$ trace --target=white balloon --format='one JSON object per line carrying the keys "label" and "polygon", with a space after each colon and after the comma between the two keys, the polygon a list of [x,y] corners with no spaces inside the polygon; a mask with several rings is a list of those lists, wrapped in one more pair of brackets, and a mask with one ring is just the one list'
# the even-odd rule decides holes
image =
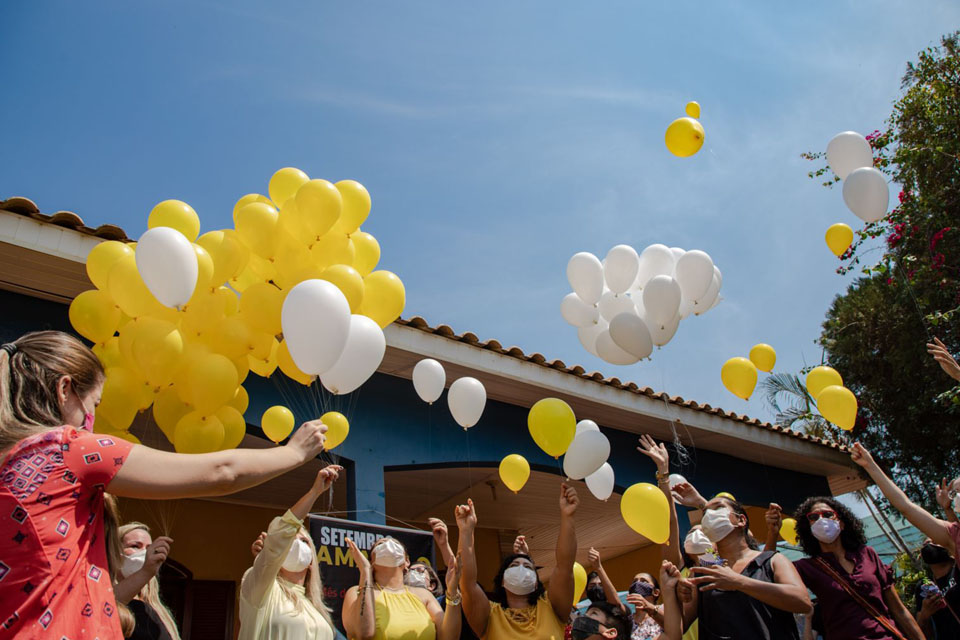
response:
{"label": "white balloon", "polygon": [[682,483],[687,483],[687,481],[683,475],[674,473],[669,475],[668,479],[669,487],[672,491],[678,485]]}
{"label": "white balloon", "polygon": [[636,313],[636,308],[633,299],[626,293],[615,294],[613,291],[607,291],[602,295],[599,305],[599,313],[608,322],[621,313]]}
{"label": "white balloon", "polygon": [[683,299],[679,308],[678,313],[681,320],[685,319],[693,313],[695,303],[689,300]]}
{"label": "white balloon", "polygon": [[178,231],[169,227],[155,227],[147,231],[140,237],[135,250],[136,265],[139,273],[149,291],[161,304],[173,308],[178,308],[187,303],[193,294],[198,279],[198,266],[196,254],[190,241]]}
{"label": "white balloon", "polygon": [[610,335],[609,330],[606,330],[597,337],[596,346],[597,355],[608,363],[616,365],[630,365],[638,362],[639,358],[625,351],[615,344]]}
{"label": "white balloon", "polygon": [[683,255],[687,252],[683,249],[678,247],[669,247],[674,256],[675,262]]}
{"label": "white balloon", "polygon": [[609,330],[610,336],[614,343],[623,350],[635,357],[642,359],[650,356],[653,348],[653,344],[649,329],[639,315],[632,313],[622,313],[614,318],[610,323]]}
{"label": "white balloon", "polygon": [[586,303],[591,305],[598,303],[603,292],[604,280],[604,273],[603,266],[598,258],[589,252],[580,252],[571,257],[567,266],[567,278],[574,292]]}
{"label": "white balloon", "polygon": [[610,249],[604,261],[604,276],[606,284],[612,292],[619,294],[626,292],[635,281],[639,267],[639,257],[636,251],[629,245],[620,244]]}
{"label": "white balloon", "polygon": [[875,222],[886,216],[889,203],[889,189],[884,174],[872,167],[864,167],[855,170],[849,174],[843,183],[842,195],[846,204],[851,211],[865,222],[870,223]]}
{"label": "white balloon", "polygon": [[597,471],[609,458],[610,450],[610,443],[606,436],[599,431],[586,430],[575,436],[573,441],[565,453],[563,461],[563,471],[568,478],[580,480]]}
{"label": "white balloon", "polygon": [[578,338],[585,349],[594,356],[598,356],[596,348],[597,340],[601,333],[607,330],[608,326],[607,321],[601,318],[596,324],[578,329]]}
{"label": "white balloon", "polygon": [[828,165],[841,180],[845,180],[850,173],[859,168],[873,166],[873,152],[868,142],[861,134],[851,131],[847,131],[838,134],[831,139],[827,146],[826,153]]}
{"label": "white balloon", "polygon": [[597,305],[588,305],[575,293],[570,293],[565,296],[561,303],[561,314],[565,321],[576,327],[585,327],[597,322],[600,313]]}
{"label": "white balloon", "polygon": [[680,320],[679,313],[663,325],[651,323],[646,317],[644,319],[649,329],[653,343],[657,346],[664,346],[673,338],[678,328]]}
{"label": "white balloon", "polygon": [[637,285],[640,289],[644,288],[651,279],[659,275],[663,275],[672,276],[674,269],[676,260],[673,251],[669,248],[662,244],[654,244],[647,247],[640,256],[637,280]]}
{"label": "white balloon", "polygon": [[300,282],[288,292],[283,302],[281,320],[284,338],[294,362],[301,371],[310,375],[322,375],[337,363],[345,348],[351,327],[350,306],[338,287],[325,280],[313,279]]}
{"label": "white balloon", "polygon": [[[704,313],[711,308],[719,294],[720,288],[720,278],[718,269],[714,267],[714,274],[711,280],[710,286],[702,297],[693,303],[693,310],[696,315]],[[681,305],[681,316],[683,309],[683,305]]]}
{"label": "white balloon", "polygon": [[599,469],[586,477],[585,481],[592,494],[599,500],[607,500],[614,490],[615,482],[614,471],[608,462],[604,462]]}
{"label": "white balloon", "polygon": [[431,404],[437,400],[441,395],[445,386],[446,376],[443,366],[437,361],[433,359],[423,359],[417,363],[413,370],[412,378],[415,389],[419,397],[424,401]]}
{"label": "white balloon", "polygon": [[683,297],[692,300],[698,300],[704,295],[710,286],[714,271],[714,265],[710,256],[705,252],[698,250],[687,251],[677,262],[675,270],[677,283],[679,284]]}
{"label": "white balloon", "polygon": [[385,352],[386,344],[383,332],[376,322],[364,315],[355,314],[350,317],[350,329],[343,352],[335,364],[321,376],[321,382],[325,388],[335,395],[347,394],[357,389],[374,374],[382,362]]}
{"label": "white balloon", "polygon": [[473,377],[463,377],[456,380],[450,387],[448,394],[448,404],[455,421],[466,430],[475,425],[479,420],[483,412],[486,401],[486,391],[482,383]]}
{"label": "white balloon", "polygon": [[677,315],[682,297],[681,288],[675,279],[666,275],[658,275],[650,280],[644,288],[643,293],[643,303],[646,319],[661,326],[666,324],[670,319]]}
{"label": "white balloon", "polygon": [[578,422],[576,428],[575,435],[588,430],[599,431],[599,427],[595,422],[591,420],[586,419]]}

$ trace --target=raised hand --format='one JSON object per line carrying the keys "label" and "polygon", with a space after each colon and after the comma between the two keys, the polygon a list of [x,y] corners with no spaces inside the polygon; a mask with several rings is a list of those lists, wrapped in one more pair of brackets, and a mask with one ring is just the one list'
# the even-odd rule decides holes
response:
{"label": "raised hand", "polygon": [[524,535],[519,535],[514,539],[513,550],[514,554],[521,553],[529,556],[530,554],[528,544]]}
{"label": "raised hand", "polygon": [[171,545],[173,541],[171,538],[164,536],[159,536],[147,547],[143,569],[153,575],[157,574],[160,568],[167,558],[169,554]]}
{"label": "raised hand", "polygon": [[935,486],[935,494],[937,503],[945,510],[952,509],[950,493],[950,483],[944,478],[942,478],[940,484]]}
{"label": "raised hand", "polygon": [[718,566],[706,567],[700,566],[692,568],[692,572],[698,577],[691,578],[690,582],[697,586],[700,591],[721,590],[740,590],[744,577],[726,565],[716,565]]}
{"label": "raised hand", "polygon": [[768,530],[779,533],[783,518],[782,513],[782,507],[775,503],[770,503],[768,509],[765,514],[765,518]]}
{"label": "raised hand", "polygon": [[676,485],[673,489],[674,494],[678,502],[683,505],[688,507],[701,509],[707,502],[696,489],[693,485],[688,482],[683,482]]}
{"label": "raised hand", "polygon": [[681,578],[680,572],[674,564],[667,560],[663,560],[660,571],[660,581],[661,589],[665,591],[675,589]]}
{"label": "raised hand", "polygon": [[938,362],[945,373],[956,380],[960,381],[960,365],[954,357],[949,352],[946,346],[938,339],[934,337],[934,342],[926,345],[928,353]]}
{"label": "raised hand", "polygon": [[601,567],[601,557],[599,552],[595,548],[591,547],[588,552],[588,557],[589,565],[595,569],[599,570]]}
{"label": "raised hand", "polygon": [[[462,572],[462,564],[460,555],[458,554],[452,563],[452,566],[447,565],[445,578],[446,586],[446,593],[449,598],[453,594],[459,594],[459,584]],[[456,597],[453,598],[455,601]]]}
{"label": "raised hand", "polygon": [[645,598],[639,594],[633,593],[628,593],[625,598],[626,602],[633,605],[639,610],[647,611],[648,613],[656,610],[656,605],[651,603]]}
{"label": "raised hand", "polygon": [[659,473],[663,474],[669,472],[669,456],[666,448],[663,443],[657,443],[648,435],[645,434],[640,436],[639,440],[640,446],[636,449],[653,460],[657,467]]}
{"label": "raised hand", "polygon": [[579,504],[579,499],[576,491],[572,486],[562,483],[560,497],[560,509],[562,517],[573,517]]}
{"label": "raised hand", "polygon": [[856,464],[866,469],[873,467],[876,467],[876,463],[869,451],[858,442],[855,442],[852,447],[851,458]]}
{"label": "raised hand", "polygon": [[428,522],[431,528],[436,545],[441,548],[445,547],[448,543],[448,530],[446,524],[441,520],[437,518],[429,518]]}
{"label": "raised hand", "polygon": [[349,538],[345,539],[352,557],[355,564],[362,573],[365,573],[370,570],[371,565],[369,560],[358,548],[354,542]]}
{"label": "raised hand", "polygon": [[262,531],[252,544],[251,547],[251,551],[252,555],[256,558],[262,550],[264,546],[264,542],[268,533]]}
{"label": "raised hand", "polygon": [[463,505],[459,505],[455,507],[455,516],[458,526],[462,530],[474,530],[477,524],[477,517],[475,508],[472,499],[468,499],[467,504]]}
{"label": "raised hand", "polygon": [[323,450],[326,436],[327,426],[318,419],[302,424],[294,433],[285,446],[291,447],[298,452],[304,462],[317,456]]}
{"label": "raised hand", "polygon": [[328,465],[319,471],[317,475],[312,488],[314,492],[321,494],[327,491],[332,484],[338,479],[340,473],[344,468],[339,465]]}

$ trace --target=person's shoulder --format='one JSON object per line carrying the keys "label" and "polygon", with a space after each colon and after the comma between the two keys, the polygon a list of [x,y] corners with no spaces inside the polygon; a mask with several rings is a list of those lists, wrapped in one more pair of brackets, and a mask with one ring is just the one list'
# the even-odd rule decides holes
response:
{"label": "person's shoulder", "polygon": [[436,597],[427,589],[423,587],[411,586],[407,586],[408,590],[414,595],[421,599],[425,604],[431,600],[436,601]]}

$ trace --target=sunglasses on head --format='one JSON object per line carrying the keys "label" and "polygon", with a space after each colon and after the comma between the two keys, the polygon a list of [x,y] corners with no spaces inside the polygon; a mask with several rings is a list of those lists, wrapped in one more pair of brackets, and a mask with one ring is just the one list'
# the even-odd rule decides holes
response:
{"label": "sunglasses on head", "polygon": [[830,519],[837,519],[837,515],[835,511],[827,509],[823,510],[806,513],[806,517],[810,523],[814,522],[823,517]]}

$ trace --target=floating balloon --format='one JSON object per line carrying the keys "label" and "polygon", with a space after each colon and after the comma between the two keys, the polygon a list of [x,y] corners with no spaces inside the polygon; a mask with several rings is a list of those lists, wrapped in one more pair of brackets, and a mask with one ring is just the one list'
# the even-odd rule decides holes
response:
{"label": "floating balloon", "polygon": [[124,257],[134,258],[134,251],[129,245],[116,241],[106,241],[96,245],[88,254],[86,260],[86,271],[89,278],[96,288],[102,290],[107,290],[111,270],[118,261]]}
{"label": "floating balloon", "polygon": [[335,186],[342,196],[343,205],[340,217],[336,224],[336,228],[346,234],[351,234],[359,228],[369,215],[371,208],[371,198],[366,188],[358,182],[353,180],[343,180],[336,183]]}
{"label": "floating balloon", "polygon": [[575,606],[579,602],[587,584],[587,575],[585,570],[582,565],[575,561],[573,566],[574,593],[572,606]]}
{"label": "floating balloon", "polygon": [[858,403],[854,394],[848,389],[839,385],[832,385],[822,389],[817,398],[817,407],[822,416],[842,429],[847,431],[852,430],[855,425],[858,408]]}
{"label": "floating balloon", "polygon": [[[694,301],[687,309],[697,315],[705,313],[714,306],[718,299],[720,290],[722,285],[722,274],[718,268],[714,265],[714,271],[710,285],[702,297]],[[686,317],[683,315],[685,301],[681,303],[681,317]]]}
{"label": "floating balloon", "polygon": [[511,454],[504,457],[501,461],[499,467],[499,475],[504,484],[515,493],[519,492],[527,482],[530,474],[530,468],[529,464],[525,458],[518,454]]}
{"label": "floating balloon", "polygon": [[528,414],[528,428],[536,444],[547,454],[557,458],[567,450],[574,438],[576,431],[576,419],[573,411],[567,403],[557,398],[545,398],[536,402],[531,408]]}
{"label": "floating balloon", "polygon": [[385,328],[399,318],[405,306],[405,289],[401,279],[391,272],[383,270],[379,270],[371,273],[363,279],[364,286],[363,301],[359,312],[369,317],[377,323],[380,328]]}
{"label": "floating balloon", "polygon": [[652,278],[661,275],[672,276],[674,272],[676,259],[672,250],[663,244],[654,244],[645,248],[640,255],[637,278],[634,285],[639,289],[643,289]]}
{"label": "floating balloon", "polygon": [[636,251],[629,245],[621,244],[610,249],[604,262],[604,277],[606,284],[612,292],[616,294],[625,293],[635,281],[639,267],[639,257]]}
{"label": "floating balloon", "polygon": [[831,139],[827,146],[826,153],[827,161],[831,169],[841,180],[845,180],[851,172],[861,167],[873,167],[873,154],[869,143],[861,134],[851,131],[847,131],[838,134]]}
{"label": "floating balloon", "polygon": [[598,470],[609,458],[610,450],[610,443],[606,436],[599,431],[586,430],[575,436],[565,453],[563,463],[564,474],[569,478],[576,480],[581,480]]}
{"label": "floating balloon", "polygon": [[177,200],[165,200],[156,205],[150,212],[147,223],[148,229],[160,227],[168,227],[180,232],[189,242],[196,242],[200,228],[200,220],[194,209],[184,202]]}
{"label": "floating balloon", "polygon": [[196,358],[189,364],[187,375],[187,388],[182,391],[181,398],[188,402],[203,415],[209,415],[229,402],[234,395],[239,382],[238,372],[232,361],[222,355],[214,353],[210,353]]}
{"label": "floating balloon", "polygon": [[338,412],[327,412],[322,415],[320,419],[323,424],[327,426],[326,438],[324,446],[325,451],[329,451],[335,448],[344,442],[349,433],[349,423],[346,417],[342,414]]}
{"label": "floating balloon", "polygon": [[219,418],[214,415],[204,415],[200,412],[194,411],[181,418],[176,427],[174,434],[174,447],[177,452],[190,454],[207,453],[219,450],[223,444],[225,433],[223,424]]}
{"label": "floating balloon", "polygon": [[686,104],[685,109],[685,113],[690,117],[696,119],[700,119],[700,107],[699,103],[695,101],[691,101]]}
{"label": "floating balloon", "polygon": [[355,248],[354,268],[364,277],[370,274],[378,264],[381,253],[380,245],[373,235],[362,231],[358,231],[349,235]]}
{"label": "floating balloon", "polygon": [[578,329],[577,334],[582,346],[591,354],[599,357],[596,347],[599,336],[608,329],[608,324],[606,320],[600,319],[597,323],[584,327]]}
{"label": "floating balloon", "polygon": [[752,347],[749,353],[749,358],[759,371],[767,372],[768,373],[772,371],[776,362],[776,353],[772,346],[764,343],[760,343]]}
{"label": "floating balloon", "polygon": [[756,366],[747,358],[735,357],[728,360],[721,369],[721,378],[724,385],[731,393],[745,400],[749,400],[756,386],[758,375]]}
{"label": "floating balloon", "polygon": [[350,327],[345,346],[340,357],[335,364],[321,375],[321,381],[324,387],[336,395],[348,394],[358,388],[374,374],[382,362],[386,346],[384,334],[376,322],[365,316],[355,314],[350,317]]}
{"label": "floating balloon", "polygon": [[622,517],[633,530],[656,544],[663,544],[668,540],[670,527],[669,504],[665,495],[655,486],[648,483],[638,483],[631,486],[623,493],[620,504]]}
{"label": "floating balloon", "polygon": [[680,287],[676,280],[669,276],[659,275],[651,279],[643,289],[643,304],[645,311],[645,319],[662,328],[666,326],[678,313],[682,295]]}
{"label": "floating balloon", "polygon": [[289,409],[283,406],[277,405],[266,410],[262,416],[261,421],[261,428],[266,436],[276,444],[287,438],[292,432],[294,427],[295,421],[293,414]]}
{"label": "floating balloon", "polygon": [[605,501],[611,496],[615,485],[614,469],[606,461],[599,469],[585,478],[586,483],[588,488],[597,499]]}
{"label": "floating balloon", "polygon": [[614,344],[627,353],[636,358],[641,359],[649,357],[652,352],[653,344],[651,333],[645,322],[637,315],[633,313],[621,313],[610,322],[609,334]]}
{"label": "floating balloon", "polygon": [[598,337],[596,343],[596,348],[598,356],[608,363],[616,365],[623,366],[634,364],[639,361],[639,358],[625,351],[615,344],[608,330],[601,333]]}
{"label": "floating balloon", "polygon": [[273,336],[281,333],[282,329],[281,313],[284,300],[284,292],[274,285],[267,283],[255,283],[242,292],[239,302],[239,307],[250,327],[256,330]]}
{"label": "floating balloon", "polygon": [[137,269],[144,283],[153,296],[163,305],[172,308],[179,308],[187,303],[193,295],[197,283],[198,273],[197,256],[192,245],[182,233],[169,227],[155,227],[144,233],[139,239],[135,253]]}
{"label": "floating balloon", "polygon": [[456,422],[466,430],[475,425],[482,415],[486,401],[486,389],[480,381],[471,377],[464,377],[456,380],[450,387],[448,393],[448,406]]}
{"label": "floating balloon", "polygon": [[446,375],[443,366],[437,361],[433,359],[425,359],[418,362],[413,369],[412,378],[415,390],[420,398],[424,401],[430,404],[436,401],[442,394],[446,380]]}
{"label": "floating balloon", "polygon": [[781,526],[779,530],[780,536],[791,545],[796,546],[798,542],[797,523],[795,519],[791,518],[784,518],[781,523]]}
{"label": "floating balloon", "polygon": [[343,293],[347,300],[352,313],[358,313],[364,296],[364,280],[356,269],[346,264],[335,264],[328,267],[319,275],[319,279],[331,282]]}
{"label": "floating balloon", "polygon": [[583,431],[599,431],[599,427],[594,421],[590,420],[580,420],[576,425],[575,436]]}
{"label": "floating balloon", "polygon": [[581,252],[576,254],[569,260],[566,271],[568,280],[573,290],[585,304],[591,305],[599,303],[604,288],[604,272],[603,265],[597,257],[587,252]]}
{"label": "floating balloon", "polygon": [[329,282],[321,280],[308,280],[298,284],[289,291],[282,305],[281,318],[284,340],[298,369],[309,375],[322,375],[337,363],[344,350],[351,327],[351,318],[349,304],[338,288]]}
{"label": "floating balloon", "polygon": [[89,340],[96,343],[103,343],[112,337],[118,328],[121,318],[121,311],[107,293],[95,289],[80,293],[70,304],[68,314],[71,324],[78,333]]}
{"label": "floating balloon", "polygon": [[698,300],[706,294],[712,282],[714,271],[714,265],[710,256],[705,252],[698,250],[686,251],[677,261],[675,268],[676,280],[685,299]]}
{"label": "floating balloon", "polygon": [[670,474],[668,477],[668,482],[670,490],[672,491],[680,484],[687,483],[687,479],[683,475],[679,474]]}
{"label": "floating balloon", "polygon": [[270,258],[275,253],[279,220],[278,211],[271,206],[258,201],[241,207],[234,215],[234,224],[239,237],[245,246],[262,258]]}
{"label": "floating balloon", "polygon": [[703,145],[704,139],[704,129],[698,121],[691,117],[684,117],[674,120],[668,127],[665,134],[665,143],[669,151],[674,155],[680,157],[688,157],[697,153]]}
{"label": "floating balloon", "polygon": [[597,322],[599,318],[599,310],[597,305],[589,305],[582,301],[576,293],[569,293],[563,299],[561,303],[561,316],[571,325],[579,328],[589,326]]}
{"label": "floating balloon", "polygon": [[854,238],[854,233],[850,226],[843,223],[835,223],[828,228],[825,235],[825,241],[832,253],[838,257],[842,256],[850,247]]}
{"label": "floating balloon", "polygon": [[295,197],[296,209],[300,221],[305,228],[313,237],[318,238],[329,232],[340,218],[343,200],[340,192],[333,184],[325,180],[313,179],[304,183],[297,189]]}
{"label": "floating balloon", "polygon": [[819,366],[814,368],[807,374],[806,381],[807,390],[811,397],[816,401],[823,390],[830,386],[843,386],[843,380],[839,373],[833,368],[826,366]]}
{"label": "floating balloon", "polygon": [[287,200],[294,196],[301,187],[310,180],[306,173],[296,168],[290,167],[286,167],[275,172],[269,181],[268,192],[272,201],[277,207],[281,207]]}
{"label": "floating balloon", "polygon": [[644,320],[647,325],[650,332],[652,341],[655,346],[661,347],[667,344],[674,336],[678,329],[681,317],[678,313],[666,323],[662,325],[652,322],[645,317]]}
{"label": "floating balloon", "polygon": [[843,182],[842,194],[844,201],[852,212],[864,221],[870,223],[876,222],[886,216],[889,203],[889,188],[884,174],[872,167],[863,167],[851,172]]}
{"label": "floating balloon", "polygon": [[599,315],[608,322],[621,313],[636,313],[636,307],[633,299],[626,293],[616,294],[608,290],[604,292],[598,305]]}

